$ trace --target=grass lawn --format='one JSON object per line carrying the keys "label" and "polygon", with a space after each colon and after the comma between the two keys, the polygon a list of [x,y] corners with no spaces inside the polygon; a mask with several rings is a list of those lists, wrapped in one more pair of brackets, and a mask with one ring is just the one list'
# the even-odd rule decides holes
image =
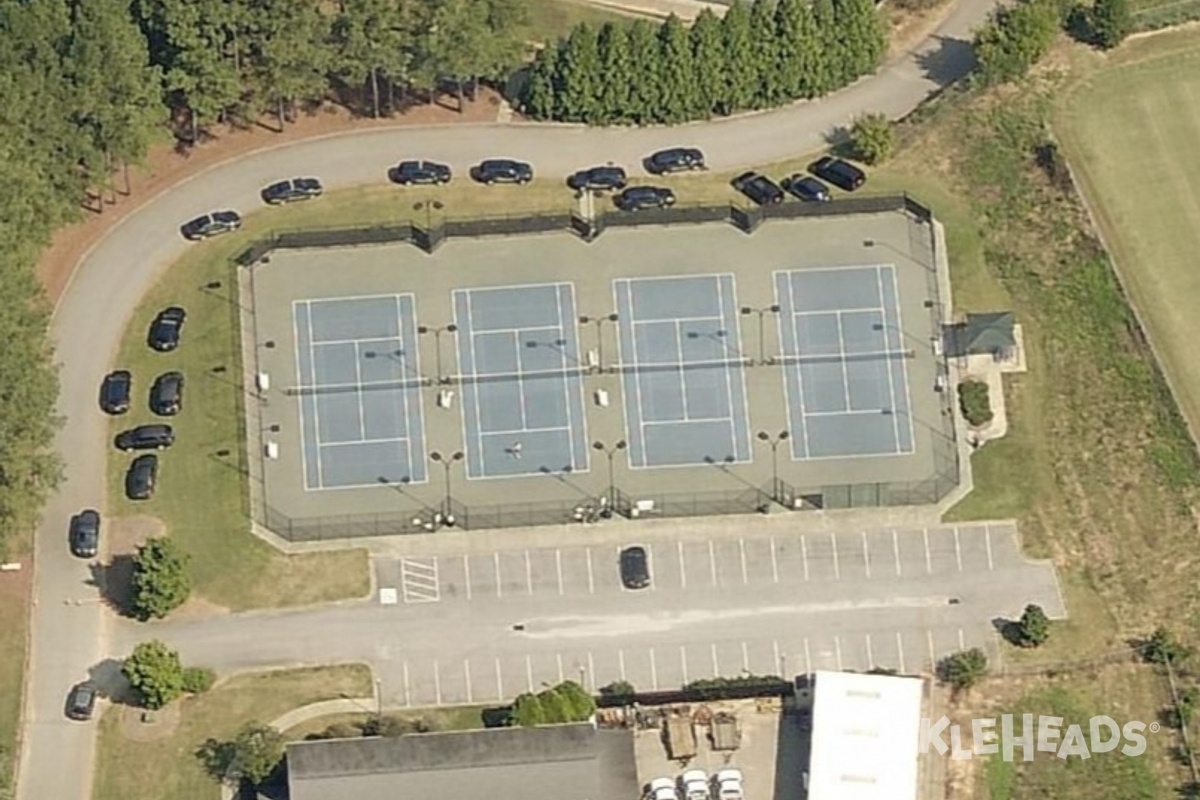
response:
{"label": "grass lawn", "polygon": [[223,681],[207,694],[180,700],[177,718],[173,711],[161,712],[163,732],[146,733],[135,709],[119,706],[108,708],[100,721],[93,800],[218,800],[220,786],[204,773],[193,753],[207,738],[226,739],[249,721],[266,723],[295,708],[328,699],[369,696],[373,687],[370,671],[363,665],[343,666],[245,674]]}
{"label": "grass lawn", "polygon": [[30,542],[27,536],[13,535],[7,542],[5,560],[21,561],[24,566],[20,572],[0,573],[0,686],[7,687],[0,694],[0,799],[12,796],[15,763],[18,755],[17,746],[21,708],[23,699],[23,684],[29,616],[29,589],[32,577],[29,559]]}
{"label": "grass lawn", "polygon": [[577,24],[585,22],[594,27],[598,27],[607,22],[622,22],[627,23],[632,19],[628,16],[621,15],[575,0],[526,0],[527,21],[521,36],[527,41],[547,42],[566,37]]}
{"label": "grass lawn", "polygon": [[[385,717],[408,723],[423,722],[433,732],[473,730],[485,728],[482,713],[488,706],[461,706],[418,709],[411,709],[385,713]],[[319,733],[334,725],[350,725],[359,726],[369,721],[375,715],[366,711],[362,713],[345,713],[328,715],[304,722],[284,732],[290,740],[300,740],[310,735]]]}

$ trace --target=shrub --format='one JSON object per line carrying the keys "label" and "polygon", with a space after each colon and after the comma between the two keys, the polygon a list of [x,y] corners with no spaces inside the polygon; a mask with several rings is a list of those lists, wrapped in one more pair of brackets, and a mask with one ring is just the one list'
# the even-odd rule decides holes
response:
{"label": "shrub", "polygon": [[132,653],[123,663],[122,672],[131,685],[139,695],[145,707],[152,710],[162,708],[184,693],[184,673],[177,651],[171,649],[160,641],[154,640],[137,645]]}
{"label": "shrub", "polygon": [[188,667],[183,669],[182,680],[183,692],[191,694],[202,694],[211,689],[216,679],[216,674],[213,670],[203,667]]}
{"label": "shrub", "polygon": [[150,538],[139,548],[134,560],[133,585],[133,612],[138,619],[146,621],[152,618],[162,618],[186,601],[190,593],[191,587],[187,569],[187,556],[179,550],[172,540],[164,537]]}
{"label": "shrub", "polygon": [[974,47],[977,62],[975,79],[984,86],[1011,81],[1023,76],[1049,49],[1070,7],[1060,7],[1054,0],[1026,0],[1014,6],[998,8],[976,33]]}
{"label": "shrub", "polygon": [[880,164],[892,155],[895,145],[895,133],[891,122],[886,115],[879,113],[863,115],[856,119],[850,131],[850,145],[855,158],[871,165]]}
{"label": "shrub", "polygon": [[966,380],[959,383],[958,390],[960,407],[964,416],[971,426],[980,426],[989,423],[994,417],[990,405],[988,385],[984,382],[972,380]]}
{"label": "shrub", "polygon": [[631,697],[636,695],[636,689],[632,683],[622,680],[618,680],[599,688],[600,695],[604,697]]}
{"label": "shrub", "polygon": [[1093,40],[1100,47],[1110,49],[1116,47],[1132,32],[1133,22],[1129,7],[1128,0],[1096,0],[1092,10],[1091,21]]}
{"label": "shrub", "polygon": [[1038,647],[1048,639],[1049,634],[1050,622],[1041,607],[1034,604],[1027,605],[1021,618],[1018,622],[1018,644],[1023,647]]}
{"label": "shrub", "polygon": [[939,665],[939,677],[957,689],[968,689],[976,683],[986,674],[987,666],[987,657],[981,649],[977,648],[972,649],[952,654],[941,661]]}

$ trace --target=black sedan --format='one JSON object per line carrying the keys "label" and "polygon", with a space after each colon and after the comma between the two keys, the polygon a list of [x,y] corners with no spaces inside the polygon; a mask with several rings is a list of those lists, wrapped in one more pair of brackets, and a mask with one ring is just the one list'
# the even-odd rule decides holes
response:
{"label": "black sedan", "polygon": [[184,382],[184,375],[177,371],[171,371],[158,376],[151,388],[149,399],[150,410],[155,414],[161,416],[174,416],[181,410]]}
{"label": "black sedan", "polygon": [[266,204],[277,205],[306,200],[321,196],[323,192],[323,186],[317,178],[306,177],[282,181],[270,185],[262,190],[261,196]]}
{"label": "black sedan", "polygon": [[664,208],[674,205],[676,199],[673,191],[669,188],[652,186],[634,186],[626,189],[614,197],[614,205],[620,210],[632,212],[645,209]]}
{"label": "black sedan", "polygon": [[782,187],[794,196],[805,202],[827,202],[831,200],[831,196],[828,187],[820,181],[814,178],[806,176],[800,172],[782,180]]}
{"label": "black sedan", "polygon": [[430,185],[444,184],[449,182],[453,176],[450,166],[430,161],[407,160],[401,162],[389,170],[389,178],[392,182],[403,185],[425,184]]}
{"label": "black sedan", "polygon": [[732,186],[758,205],[766,205],[782,203],[786,195],[780,186],[770,179],[759,173],[751,171],[742,174],[733,179]]}
{"label": "black sedan", "polygon": [[482,162],[471,170],[472,178],[478,182],[486,184],[505,183],[525,184],[531,181],[533,177],[532,166],[528,163],[507,159],[490,159]]}
{"label": "black sedan", "polygon": [[124,414],[129,410],[132,382],[131,373],[127,370],[117,370],[106,375],[102,383],[100,391],[99,405],[104,412],[114,415]]}
{"label": "black sedan", "polygon": [[67,699],[65,712],[68,718],[78,721],[85,721],[90,720],[93,714],[98,694],[97,687],[90,682],[83,682],[72,687]]}
{"label": "black sedan", "polygon": [[181,232],[185,239],[195,241],[228,233],[238,230],[242,224],[241,216],[236,212],[231,210],[224,210],[210,213],[187,222],[181,228]]}
{"label": "black sedan", "polygon": [[69,546],[71,551],[75,556],[83,558],[91,558],[97,556],[101,522],[100,514],[95,509],[85,509],[71,518],[69,529]]}
{"label": "black sedan", "polygon": [[151,348],[160,352],[167,352],[175,350],[179,345],[182,328],[186,319],[186,312],[182,307],[173,306],[162,310],[155,318],[150,327],[148,338],[148,343]]}
{"label": "black sedan", "polygon": [[810,165],[808,171],[814,175],[848,192],[854,191],[862,186],[866,181],[866,175],[861,169],[842,159],[826,156]]}
{"label": "black sedan", "polygon": [[706,168],[704,155],[698,148],[677,147],[655,152],[646,159],[645,166],[648,172],[657,175],[683,171],[702,170]]}
{"label": "black sedan", "polygon": [[598,191],[607,190],[614,191],[624,189],[627,184],[627,176],[625,170],[619,166],[608,165],[594,167],[576,172],[567,179],[567,187],[577,191],[587,190]]}
{"label": "black sedan", "polygon": [[117,449],[124,451],[155,449],[162,450],[174,444],[174,434],[173,429],[170,425],[162,424],[146,424],[120,432],[114,439],[114,444]]}
{"label": "black sedan", "polygon": [[647,551],[643,546],[631,546],[621,550],[619,560],[621,581],[625,588],[633,590],[647,588],[651,582]]}
{"label": "black sedan", "polygon": [[147,454],[138,457],[131,462],[125,478],[125,490],[127,498],[131,500],[148,500],[154,495],[158,466],[157,456],[153,454]]}

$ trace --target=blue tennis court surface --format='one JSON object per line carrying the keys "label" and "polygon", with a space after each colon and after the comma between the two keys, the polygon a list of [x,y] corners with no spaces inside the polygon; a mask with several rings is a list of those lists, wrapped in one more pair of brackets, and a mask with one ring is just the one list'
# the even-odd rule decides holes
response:
{"label": "blue tennis court surface", "polygon": [[414,299],[408,294],[293,302],[293,321],[295,326],[298,385],[286,391],[299,398],[305,489],[347,488],[390,483],[421,483],[427,480],[424,452],[420,370],[417,356]]}
{"label": "blue tennis court surface", "polygon": [[783,271],[774,273],[788,409],[792,434],[791,443],[793,459],[907,454],[913,452],[914,444],[906,361],[915,354],[903,342],[894,266],[876,266]]}
{"label": "blue tennis court surface", "polygon": [[743,370],[747,364],[742,352],[733,275],[724,274],[680,277],[622,279],[614,281],[618,319],[622,383],[628,435],[630,466],[635,468],[742,462],[751,460],[751,445]]}
{"label": "blue tennis court surface", "polygon": [[569,282],[537,285],[455,290],[453,296],[462,408],[468,477],[475,479],[537,474],[587,471],[589,456],[573,287]]}

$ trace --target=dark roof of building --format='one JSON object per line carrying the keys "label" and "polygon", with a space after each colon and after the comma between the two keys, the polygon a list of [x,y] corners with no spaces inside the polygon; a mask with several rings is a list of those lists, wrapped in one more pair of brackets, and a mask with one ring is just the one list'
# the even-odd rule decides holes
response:
{"label": "dark roof of building", "polygon": [[1016,346],[1014,331],[1015,320],[1012,312],[989,312],[991,313],[968,314],[965,324],[959,327],[958,349],[962,352],[974,354],[991,353],[1010,349]]}
{"label": "dark roof of building", "polygon": [[626,730],[599,730],[589,723],[564,725],[319,741],[293,743],[288,748],[287,760],[291,800],[437,800],[494,800],[499,797],[542,796],[554,800],[627,800],[639,796],[632,733]]}

